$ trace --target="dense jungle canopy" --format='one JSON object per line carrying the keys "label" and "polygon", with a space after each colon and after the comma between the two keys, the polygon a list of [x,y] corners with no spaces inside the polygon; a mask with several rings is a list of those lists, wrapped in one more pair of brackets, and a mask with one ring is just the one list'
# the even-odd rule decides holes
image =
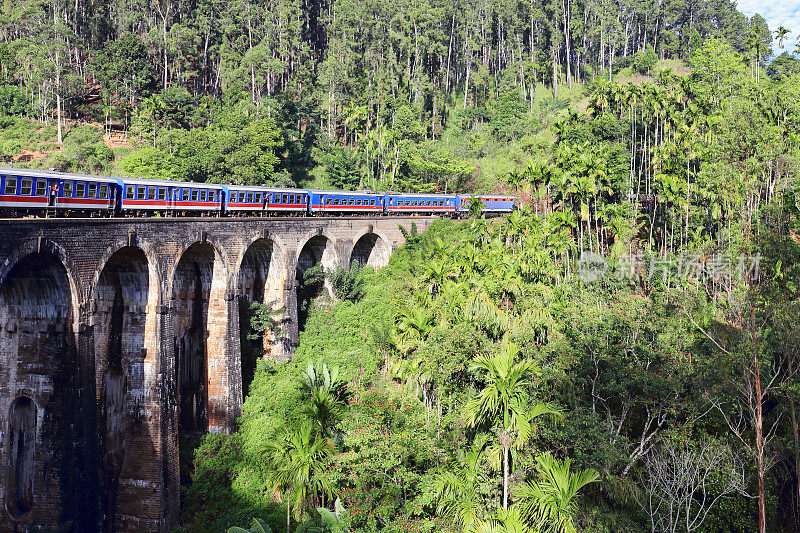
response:
{"label": "dense jungle canopy", "polygon": [[800,282],[798,171],[800,154],[800,45],[786,27],[769,29],[762,16],[745,17],[728,0],[484,0],[194,1],[154,0],[49,2],[5,0],[0,17],[0,158],[15,165],[185,180],[414,191],[507,192],[518,195],[522,209],[501,220],[438,221],[424,236],[404,222],[407,241],[379,273],[368,267],[297,273],[304,327],[293,360],[276,362],[264,348],[264,338],[282,334],[276,302],[240,301],[245,399],[239,431],[232,435],[183,435],[182,532],[222,531],[235,526],[277,531],[370,531],[561,532],[584,531],[796,531],[800,526]]}

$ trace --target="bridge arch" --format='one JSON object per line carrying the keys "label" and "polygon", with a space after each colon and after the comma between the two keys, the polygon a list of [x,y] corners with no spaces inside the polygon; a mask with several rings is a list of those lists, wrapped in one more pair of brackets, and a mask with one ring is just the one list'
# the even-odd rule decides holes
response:
{"label": "bridge arch", "polygon": [[101,504],[104,529],[109,531],[122,526],[118,517],[135,516],[139,513],[138,503],[147,497],[146,483],[149,478],[158,478],[157,473],[149,472],[146,465],[136,464],[139,458],[156,456],[156,434],[159,417],[149,418],[146,412],[157,413],[158,409],[147,404],[155,397],[159,365],[159,329],[156,311],[160,302],[160,280],[154,254],[146,243],[119,242],[107,250],[95,276],[90,305],[90,322],[93,327],[96,389],[98,406],[98,422]]}
{"label": "bridge arch", "polygon": [[171,344],[174,355],[174,377],[177,391],[179,435],[189,436],[208,431],[220,432],[226,430],[226,411],[228,388],[227,376],[228,306],[228,276],[227,259],[220,246],[206,240],[198,240],[185,247],[179,256],[170,279],[169,289],[171,337],[163,341]]}
{"label": "bridge arch", "polygon": [[387,265],[391,254],[390,241],[379,232],[374,230],[371,226],[363,230],[354,237],[353,241],[354,245],[351,251],[348,266],[355,262],[360,266],[368,266],[379,269]]}
{"label": "bridge arch", "polygon": [[303,331],[306,322],[312,301],[324,290],[331,290],[327,283],[321,276],[325,274],[321,271],[316,279],[307,279],[307,274],[310,269],[318,266],[325,270],[332,269],[341,265],[335,240],[321,231],[307,233],[301,240],[296,253],[295,276],[297,311],[297,321],[298,331]]}
{"label": "bridge arch", "polygon": [[77,355],[75,332],[78,320],[77,291],[63,249],[51,242],[38,240],[19,249],[3,268],[0,289],[0,376],[4,387],[0,388],[0,431],[8,435],[0,457],[6,482],[5,505],[13,520],[55,526],[64,520],[73,520],[79,528],[91,523],[96,517],[92,504],[94,498],[92,440],[91,415],[79,393],[87,367]]}
{"label": "bridge arch", "polygon": [[[242,392],[245,396],[254,375],[257,358],[261,355],[279,357],[283,355],[283,338],[285,333],[268,332],[251,339],[254,334],[250,324],[254,311],[250,306],[254,303],[271,305],[273,310],[277,311],[284,307],[284,290],[288,274],[286,248],[280,237],[257,235],[249,239],[238,260],[235,273],[235,293],[237,298],[239,317],[239,334],[241,354],[241,368]],[[280,322],[283,318],[283,311],[275,315]]]}

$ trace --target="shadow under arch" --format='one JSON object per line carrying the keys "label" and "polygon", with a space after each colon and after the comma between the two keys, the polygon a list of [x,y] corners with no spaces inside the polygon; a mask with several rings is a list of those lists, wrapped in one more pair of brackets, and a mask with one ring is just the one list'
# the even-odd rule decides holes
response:
{"label": "shadow under arch", "polygon": [[315,234],[305,240],[298,250],[295,268],[295,276],[297,291],[297,311],[298,331],[303,331],[309,314],[311,304],[327,286],[324,277],[325,270],[332,269],[339,265],[339,261],[334,241],[323,234]]}
{"label": "shadow under arch", "polygon": [[372,231],[366,231],[356,239],[348,261],[348,265],[355,263],[360,266],[369,266],[378,269],[382,268],[388,264],[391,253],[389,246],[388,241],[377,233]]}
{"label": "shadow under arch", "polygon": [[241,357],[241,373],[243,397],[247,395],[250,383],[254,377],[256,362],[259,357],[273,356],[279,358],[284,354],[284,334],[282,330],[274,331],[255,331],[251,326],[251,319],[258,310],[254,308],[253,303],[262,304],[264,310],[270,309],[275,312],[268,318],[274,319],[280,329],[284,318],[283,309],[284,291],[287,274],[285,248],[277,240],[266,237],[259,237],[249,243],[242,255],[236,274],[236,294],[238,302]]}
{"label": "shadow under arch", "polygon": [[[171,278],[169,292],[171,324],[171,335],[163,341],[170,343],[174,356],[174,380],[177,398],[177,426],[179,447],[184,447],[192,442],[197,442],[200,436],[208,431],[221,432],[225,430],[227,422],[225,408],[227,401],[227,366],[225,345],[227,341],[228,302],[226,298],[228,276],[223,255],[214,244],[206,241],[197,241],[185,248],[176,264]],[[191,463],[179,465],[181,483],[186,485],[191,479]]]}
{"label": "shadow under arch", "polygon": [[158,329],[156,311],[159,301],[159,280],[156,266],[141,247],[124,245],[113,250],[102,264],[92,291],[91,320],[93,325],[98,411],[98,432],[100,448],[100,505],[103,532],[125,528],[125,517],[154,520],[142,502],[151,497],[148,485],[159,480],[158,464],[141,459],[158,456],[154,434],[160,416],[152,420],[146,412],[158,412],[157,406],[145,405],[156,385],[158,364]]}
{"label": "shadow under arch", "polygon": [[78,356],[75,332],[77,301],[75,285],[63,258],[63,250],[51,243],[41,243],[18,251],[17,261],[4,271],[0,291],[0,375],[15,377],[0,388],[0,425],[8,437],[2,459],[6,484],[6,508],[12,512],[0,518],[0,528],[12,529],[6,521],[10,519],[35,527],[54,527],[69,520],[80,530],[94,530],[97,519],[97,490],[96,421],[91,370]]}

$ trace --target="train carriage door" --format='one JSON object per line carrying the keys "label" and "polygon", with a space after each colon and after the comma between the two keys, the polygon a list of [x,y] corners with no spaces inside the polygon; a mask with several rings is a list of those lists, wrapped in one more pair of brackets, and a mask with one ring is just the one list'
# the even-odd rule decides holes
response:
{"label": "train carriage door", "polygon": [[171,186],[167,188],[166,196],[167,202],[167,210],[170,215],[174,213],[176,197],[175,199],[176,188]]}
{"label": "train carriage door", "polygon": [[51,207],[56,207],[57,203],[58,191],[58,180],[55,178],[51,178],[47,180],[48,206]]}

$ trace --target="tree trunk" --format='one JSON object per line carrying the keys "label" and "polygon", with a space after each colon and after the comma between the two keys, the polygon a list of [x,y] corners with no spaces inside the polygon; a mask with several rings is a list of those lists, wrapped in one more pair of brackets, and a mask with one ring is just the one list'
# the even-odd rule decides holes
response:
{"label": "tree trunk", "polygon": [[[503,467],[504,471],[503,486],[503,508],[506,509],[508,508],[508,463],[509,447],[506,442],[503,442]],[[504,439],[508,437],[504,435]]]}
{"label": "tree trunk", "polygon": [[56,49],[55,59],[56,57],[56,94],[57,116],[57,143],[61,145],[63,141],[62,136],[62,114],[60,92],[60,82],[61,78],[60,74],[59,57],[59,53]]}
{"label": "tree trunk", "polygon": [[752,370],[754,375],[755,395],[755,431],[756,463],[758,479],[758,506],[759,514],[758,519],[759,533],[766,533],[766,513],[765,490],[764,442],[763,435],[763,398],[761,385],[758,355],[756,354],[753,361],[754,365]]}
{"label": "tree trunk", "polygon": [[800,517],[800,428],[798,427],[797,414],[797,404],[793,397],[790,401],[790,411],[794,448],[793,452],[795,465],[795,516],[796,524]]}
{"label": "tree trunk", "polygon": [[463,107],[464,111],[466,109],[467,101],[469,90],[469,82],[471,71],[471,64],[472,60],[471,55],[471,50],[467,57],[466,79],[465,81],[464,96]]}
{"label": "tree trunk", "polygon": [[449,82],[451,67],[452,49],[456,8],[454,5],[453,9],[453,13],[451,21],[451,29],[448,48],[447,66],[444,92],[445,94],[445,100],[447,99],[447,95],[449,90]]}

